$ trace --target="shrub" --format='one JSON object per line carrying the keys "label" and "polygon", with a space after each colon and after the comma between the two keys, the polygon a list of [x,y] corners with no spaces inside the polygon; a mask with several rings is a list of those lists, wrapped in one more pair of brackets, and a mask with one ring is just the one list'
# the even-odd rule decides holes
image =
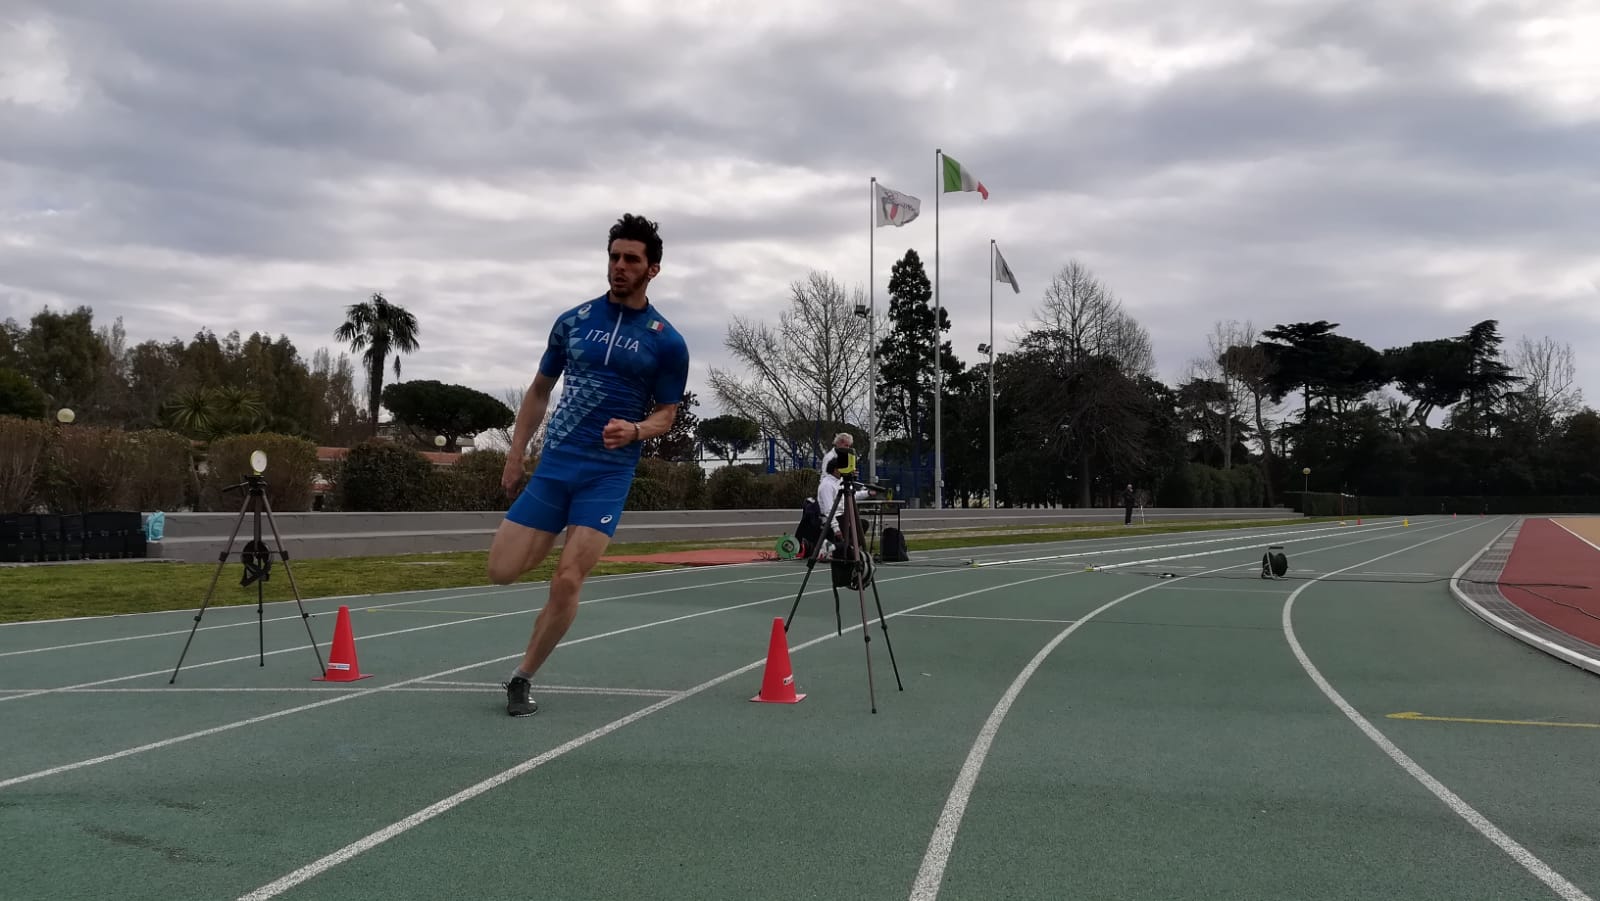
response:
{"label": "shrub", "polygon": [[4,416],[0,416],[0,512],[28,512],[39,502],[41,477],[45,468],[45,454],[51,440],[52,426],[45,421]]}
{"label": "shrub", "polygon": [[759,507],[800,510],[807,499],[814,497],[820,480],[820,472],[813,469],[798,469],[765,474],[760,477],[759,484],[761,494]]}
{"label": "shrub", "polygon": [[147,511],[181,509],[198,503],[198,476],[194,467],[194,457],[190,439],[169,430],[153,429],[129,433],[130,448],[127,476],[120,505],[129,509]]}
{"label": "shrub", "polygon": [[666,484],[654,477],[643,475],[636,475],[632,483],[624,510],[656,510],[673,509],[675,505],[670,502],[670,490]]}
{"label": "shrub", "polygon": [[126,492],[125,475],[133,453],[132,444],[126,433],[119,429],[87,426],[57,428],[46,452],[41,492],[50,510],[57,513],[76,513],[122,509],[122,497]]}
{"label": "shrub", "polygon": [[500,484],[506,458],[505,452],[491,449],[462,454],[452,466],[434,468],[429,476],[429,500],[431,509],[448,510],[504,510],[509,508],[511,499]]}
{"label": "shrub", "polygon": [[351,448],[340,468],[339,480],[335,488],[338,509],[345,511],[374,511],[385,512],[427,509],[436,484],[432,477],[433,465],[418,452],[401,446],[384,442],[366,441]]}
{"label": "shrub", "polygon": [[761,506],[759,499],[760,490],[756,473],[744,466],[727,466],[714,470],[706,483],[706,496],[713,509],[741,509]]}
{"label": "shrub", "polygon": [[636,478],[641,477],[649,478],[660,485],[662,494],[658,502],[662,505],[651,509],[697,509],[703,507],[705,502],[706,476],[699,464],[691,462],[671,462],[647,457],[641,459],[636,470]]}
{"label": "shrub", "polygon": [[239,483],[251,472],[249,458],[252,451],[259,449],[268,455],[268,467],[264,472],[267,484],[267,499],[274,512],[309,512],[314,492],[313,481],[319,468],[316,444],[301,438],[273,433],[255,433],[229,436],[211,442],[207,452],[207,473],[202,482],[201,496],[204,510],[237,510],[243,502],[244,494],[233,492],[224,497],[220,489]]}

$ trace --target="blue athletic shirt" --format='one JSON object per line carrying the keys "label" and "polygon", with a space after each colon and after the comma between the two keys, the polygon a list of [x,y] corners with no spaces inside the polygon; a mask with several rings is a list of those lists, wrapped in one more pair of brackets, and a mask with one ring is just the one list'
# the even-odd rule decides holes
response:
{"label": "blue athletic shirt", "polygon": [[630,470],[636,467],[642,450],[638,441],[616,449],[604,447],[603,428],[613,417],[635,423],[647,416],[653,404],[676,404],[683,400],[689,368],[689,353],[684,338],[651,303],[638,311],[610,301],[608,293],[561,313],[553,327],[538,372],[553,379],[565,375],[566,382],[556,408],[547,426],[541,457],[609,463]]}

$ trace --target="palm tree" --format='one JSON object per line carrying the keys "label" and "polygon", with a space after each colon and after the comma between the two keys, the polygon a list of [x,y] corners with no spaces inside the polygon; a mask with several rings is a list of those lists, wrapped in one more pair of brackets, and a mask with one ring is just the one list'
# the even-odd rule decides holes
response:
{"label": "palm tree", "polygon": [[353,352],[365,351],[363,357],[368,373],[368,412],[374,437],[378,431],[378,411],[382,389],[385,365],[390,354],[395,353],[393,368],[397,379],[401,373],[400,353],[415,352],[418,347],[418,325],[415,316],[403,308],[391,303],[379,293],[374,293],[368,302],[349,305],[346,320],[334,333],[336,339],[347,342]]}

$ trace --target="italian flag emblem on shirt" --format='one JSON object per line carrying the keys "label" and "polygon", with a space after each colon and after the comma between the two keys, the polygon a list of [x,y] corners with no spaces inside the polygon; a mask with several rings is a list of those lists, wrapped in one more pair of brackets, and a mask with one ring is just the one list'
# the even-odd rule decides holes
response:
{"label": "italian flag emblem on shirt", "polygon": [[648,326],[648,329],[653,332],[661,332],[664,327],[662,322],[658,320],[651,320]]}

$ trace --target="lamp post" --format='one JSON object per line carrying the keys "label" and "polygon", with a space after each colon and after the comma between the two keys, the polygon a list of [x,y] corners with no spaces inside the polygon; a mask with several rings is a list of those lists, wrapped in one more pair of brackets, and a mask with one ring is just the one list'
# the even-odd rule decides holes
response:
{"label": "lamp post", "polygon": [[1309,475],[1312,470],[1308,467],[1303,467],[1302,472],[1304,478],[1303,485],[1303,494],[1308,493]]}

